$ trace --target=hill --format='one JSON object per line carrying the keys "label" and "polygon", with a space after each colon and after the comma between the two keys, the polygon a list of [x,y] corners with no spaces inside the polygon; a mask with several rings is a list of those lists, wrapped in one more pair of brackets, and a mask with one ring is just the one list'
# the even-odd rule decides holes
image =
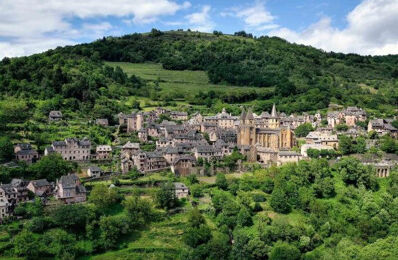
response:
{"label": "hill", "polygon": [[[107,37],[91,43],[65,47],[22,58],[4,58],[0,64],[0,93],[4,96],[28,97],[38,99],[48,99],[56,97],[69,100],[77,104],[83,103],[84,109],[91,110],[98,102],[107,103],[102,98],[120,100],[129,96],[134,96],[163,101],[183,100],[192,104],[211,106],[219,100],[226,103],[249,103],[258,111],[270,108],[272,103],[277,103],[281,111],[288,112],[301,112],[327,108],[330,103],[345,105],[357,105],[373,111],[392,115],[398,103],[397,79],[398,75],[398,55],[380,56],[375,57],[350,54],[328,53],[311,47],[289,43],[283,39],[272,37],[253,38],[242,32],[237,36],[179,31],[161,32],[154,29],[151,33],[126,35],[122,37]],[[145,68],[154,69],[160,73],[151,75],[145,74]],[[139,63],[143,65],[129,65],[125,63]]]}

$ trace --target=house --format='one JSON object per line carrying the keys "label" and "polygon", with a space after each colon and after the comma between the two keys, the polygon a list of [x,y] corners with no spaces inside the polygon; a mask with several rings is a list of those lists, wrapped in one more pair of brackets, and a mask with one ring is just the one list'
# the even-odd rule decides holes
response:
{"label": "house", "polygon": [[319,144],[327,146],[330,146],[337,150],[339,143],[337,135],[333,134],[329,132],[311,131],[306,137],[306,143],[309,144]]}
{"label": "house", "polygon": [[98,145],[96,148],[96,159],[99,160],[108,160],[112,159],[112,149],[110,145]]}
{"label": "house", "polygon": [[189,194],[189,190],[187,186],[184,184],[179,182],[175,182],[174,185],[175,194],[178,199],[187,198]]}
{"label": "house", "polygon": [[179,121],[183,121],[188,120],[188,114],[187,112],[175,111],[171,111],[170,114],[170,118],[173,120]]}
{"label": "house", "polygon": [[368,124],[368,132],[374,131],[380,135],[384,135],[388,134],[396,138],[398,137],[398,129],[396,129],[391,123],[394,121],[391,119],[373,119],[375,120],[370,120]]}
{"label": "house", "polygon": [[144,125],[144,117],[143,113],[139,112],[138,113],[134,113],[127,115],[127,132],[129,132],[138,131],[142,129]]}
{"label": "house", "polygon": [[177,176],[187,176],[194,173],[194,168],[196,165],[196,160],[193,156],[187,155],[183,155],[179,157],[178,157],[171,166],[171,171]]}
{"label": "house", "polygon": [[108,119],[96,119],[96,125],[104,126],[105,127],[109,125]]}
{"label": "house", "polygon": [[220,159],[222,156],[222,152],[221,148],[209,145],[198,145],[198,146],[193,148],[194,155],[196,159],[203,158],[209,160],[216,159]]}
{"label": "house", "polygon": [[219,113],[214,116],[207,116],[203,118],[204,122],[215,124],[218,127],[223,129],[234,128],[235,124],[235,120],[236,121],[240,118],[236,116],[233,116],[230,114],[226,112],[225,108],[223,108],[221,113]]}
{"label": "house", "polygon": [[21,144],[17,144],[14,148],[14,151],[16,160],[20,161],[24,161],[29,164],[36,162],[38,160],[39,156],[37,151],[33,149],[31,145],[27,143],[19,143]]}
{"label": "house", "polygon": [[50,111],[49,115],[49,119],[50,123],[52,121],[61,121],[63,117],[63,116],[61,111]]}
{"label": "house", "polygon": [[82,202],[86,201],[86,193],[87,193],[85,188],[81,183],[79,177],[75,174],[69,174],[67,175],[61,176],[61,177],[56,183],[56,196],[55,194],[56,199],[63,201],[66,204]]}
{"label": "house", "polygon": [[87,170],[87,174],[89,177],[93,177],[95,178],[100,177],[103,173],[103,171],[97,166],[90,166]]}
{"label": "house", "polygon": [[91,141],[84,137],[81,141],[76,138],[67,138],[63,141],[54,141],[51,146],[45,149],[45,155],[55,152],[61,155],[64,160],[71,161],[86,161],[90,159],[91,147]]}
{"label": "house", "polygon": [[166,160],[160,152],[141,152],[137,154],[136,154],[131,157],[133,164],[133,166],[136,166],[139,171],[144,172],[153,172],[163,170],[168,168],[168,164]]}
{"label": "house", "polygon": [[5,200],[1,197],[1,193],[0,195],[0,222],[2,222],[4,218],[11,216],[10,215],[9,208],[10,206],[7,200]]}
{"label": "house", "polygon": [[130,156],[139,152],[140,150],[140,144],[138,143],[131,143],[129,140],[124,146],[123,144],[121,151],[123,155],[127,155]]}
{"label": "house", "polygon": [[45,179],[41,179],[37,180],[31,180],[27,186],[28,191],[29,190],[37,196],[41,197],[50,195],[52,193],[53,185],[50,183]]}
{"label": "house", "polygon": [[288,150],[280,150],[278,153],[278,155],[277,164],[280,165],[287,163],[298,163],[299,160],[301,160],[301,154],[294,151]]}
{"label": "house", "polygon": [[29,200],[29,191],[27,188],[27,182],[21,179],[12,179],[12,181],[8,184],[4,184],[0,185],[0,201],[3,206],[3,207],[7,206],[7,210],[6,210],[2,213],[7,214],[7,216],[12,214],[13,210],[17,204]]}

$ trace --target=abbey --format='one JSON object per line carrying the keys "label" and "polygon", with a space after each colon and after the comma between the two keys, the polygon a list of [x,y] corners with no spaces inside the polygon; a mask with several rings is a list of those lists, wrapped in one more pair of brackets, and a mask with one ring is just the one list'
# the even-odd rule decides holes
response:
{"label": "abbey", "polygon": [[259,116],[254,116],[250,108],[247,112],[243,109],[240,119],[238,130],[238,145],[245,146],[254,146],[264,148],[268,148],[276,151],[279,150],[284,150],[291,149],[295,144],[295,139],[293,131],[291,130],[289,126],[285,127],[280,125],[280,118],[277,113],[275,105],[273,105],[271,115],[264,113]]}

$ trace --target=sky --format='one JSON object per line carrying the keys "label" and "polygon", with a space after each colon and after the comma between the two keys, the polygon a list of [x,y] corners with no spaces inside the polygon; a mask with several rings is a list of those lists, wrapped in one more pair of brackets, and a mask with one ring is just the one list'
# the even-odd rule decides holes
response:
{"label": "sky", "polygon": [[264,35],[280,37],[292,42],[308,45],[328,51],[374,55],[398,54],[398,0],[250,0],[244,1],[230,0],[82,0],[0,0],[0,58],[28,55],[41,52],[54,47],[93,41],[104,36],[118,36],[138,32],[147,32],[154,28],[165,30],[188,29],[209,32],[216,30],[231,34],[237,31],[244,30],[258,36]]}

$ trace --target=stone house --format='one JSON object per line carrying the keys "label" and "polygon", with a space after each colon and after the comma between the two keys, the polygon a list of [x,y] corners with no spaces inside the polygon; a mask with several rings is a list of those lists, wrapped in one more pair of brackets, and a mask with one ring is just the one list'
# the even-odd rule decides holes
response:
{"label": "stone house", "polygon": [[374,120],[370,120],[368,124],[368,132],[374,131],[380,135],[384,135],[388,134],[396,138],[398,137],[398,129],[392,126],[393,119],[374,119]]}
{"label": "stone house", "polygon": [[138,137],[141,142],[147,142],[148,140],[148,135],[146,129],[142,129],[138,131]]}
{"label": "stone house", "polygon": [[64,160],[71,161],[85,161],[90,160],[91,156],[91,141],[86,138],[79,140],[76,138],[66,138],[65,141],[54,141],[51,146],[45,149],[45,155],[55,152],[61,155]]}
{"label": "stone house", "polygon": [[144,125],[144,117],[143,113],[139,112],[137,113],[133,113],[129,115],[127,115],[127,132],[129,132],[138,131],[142,129]]}
{"label": "stone house", "polygon": [[170,114],[170,118],[173,120],[180,121],[184,121],[188,120],[188,114],[187,112],[177,111],[171,111]]}
{"label": "stone house", "polygon": [[306,137],[306,143],[309,144],[319,144],[333,147],[334,149],[338,149],[339,142],[338,139],[337,135],[330,133],[332,132],[327,132],[311,131]]}
{"label": "stone house", "polygon": [[189,189],[185,184],[178,182],[176,183],[174,183],[174,188],[175,194],[178,199],[187,198],[189,194]]}
{"label": "stone house", "polygon": [[87,170],[87,174],[89,177],[93,177],[96,178],[100,177],[103,173],[102,169],[97,166],[90,166]]}
{"label": "stone house", "polygon": [[193,152],[196,159],[197,161],[199,158],[203,158],[209,160],[222,158],[223,154],[221,149],[217,147],[209,145],[200,145],[198,146],[193,148]]}
{"label": "stone house", "polygon": [[0,185],[0,220],[13,214],[14,209],[18,203],[24,202],[29,200],[29,191],[27,188],[27,182],[23,180],[19,179],[12,179],[11,183],[5,184]]}
{"label": "stone house", "polygon": [[129,141],[124,145],[123,145],[121,150],[122,154],[122,155],[126,155],[130,156],[139,152],[140,150],[140,144],[138,143],[132,143]]}
{"label": "stone house", "polygon": [[61,121],[63,118],[62,112],[60,111],[50,111],[49,115],[49,119],[50,123],[52,121]]}
{"label": "stone house", "polygon": [[37,151],[33,149],[31,145],[27,143],[21,143],[14,146],[14,151],[16,159],[16,160],[20,161],[24,161],[29,164],[36,162],[39,158],[39,155]]}
{"label": "stone house", "polygon": [[278,152],[278,155],[277,164],[280,165],[287,163],[298,163],[299,160],[301,160],[301,154],[294,151],[288,150],[282,150]]}
{"label": "stone house", "polygon": [[75,174],[69,174],[67,175],[61,176],[61,177],[56,183],[56,199],[63,201],[66,204],[82,202],[86,201],[86,193],[87,193],[85,188],[81,183],[79,177]]}
{"label": "stone house", "polygon": [[179,157],[171,164],[171,170],[176,176],[183,177],[187,176],[191,174],[194,174],[195,172],[196,161],[194,157],[189,155],[183,155]]}
{"label": "stone house", "polygon": [[164,170],[168,168],[168,164],[166,160],[160,152],[141,152],[131,156],[132,166],[134,166],[141,172],[152,172]]}
{"label": "stone house", "polygon": [[52,193],[53,187],[54,186],[45,179],[41,179],[37,180],[31,180],[27,186],[28,191],[29,190],[37,196],[41,197],[51,195]]}
{"label": "stone house", "polygon": [[112,147],[109,145],[98,145],[96,148],[96,159],[99,160],[108,160],[112,159]]}
{"label": "stone house", "polygon": [[204,122],[215,124],[218,127],[223,129],[234,128],[235,124],[235,120],[236,122],[239,118],[230,114],[226,112],[225,108],[223,108],[221,113],[219,113],[214,116],[208,116],[203,118]]}

